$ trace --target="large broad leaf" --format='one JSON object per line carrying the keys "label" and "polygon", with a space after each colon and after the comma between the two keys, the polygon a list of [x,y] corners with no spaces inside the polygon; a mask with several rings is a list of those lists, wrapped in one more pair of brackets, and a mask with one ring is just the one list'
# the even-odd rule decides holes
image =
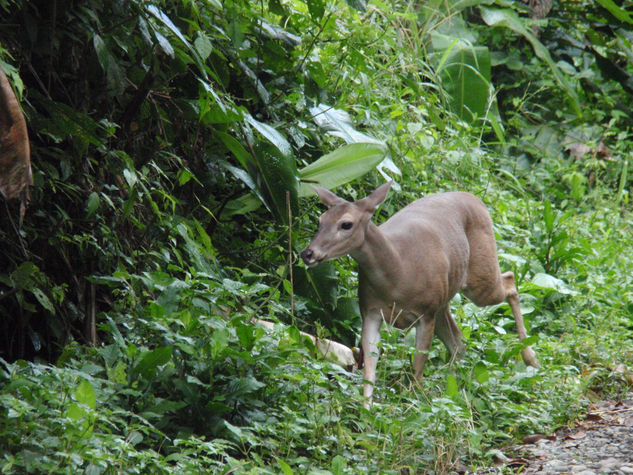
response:
{"label": "large broad leaf", "polygon": [[74,393],[74,398],[80,403],[84,404],[92,409],[96,409],[96,398],[93,386],[86,380],[82,380],[76,389]]}
{"label": "large broad leaf", "polygon": [[328,131],[332,135],[343,139],[348,143],[374,143],[384,145],[384,142],[361,132],[357,131],[354,127],[351,117],[346,111],[324,104],[320,104],[310,108],[310,113],[312,114],[314,122],[320,127]]}
{"label": "large broad leaf", "polygon": [[[382,162],[386,155],[386,148],[382,145],[374,143],[354,143],[343,146],[332,152],[325,155],[299,171],[299,176],[302,181],[318,184],[327,188],[335,188],[365,174]],[[312,187],[307,183],[301,183],[299,190],[299,197],[305,197],[315,193]]]}
{"label": "large broad leaf", "polygon": [[112,54],[104,41],[100,35],[96,34],[93,37],[93,45],[97,54],[97,58],[102,69],[105,74],[108,86],[108,88],[112,90],[113,94],[116,95],[123,93],[126,86],[125,75],[116,59]]}
{"label": "large broad leaf", "polygon": [[353,8],[359,11],[364,12],[366,11],[367,1],[368,0],[346,0],[347,3]]}
{"label": "large broad leaf", "polygon": [[[343,139],[348,144],[358,143],[369,144],[376,144],[382,146],[386,149],[385,142],[359,131],[355,129],[351,116],[345,111],[322,103],[310,108],[314,122],[320,127],[328,131],[329,134]],[[384,159],[375,167],[387,180],[392,179],[385,170],[398,175],[402,174],[399,169],[385,151]]]}
{"label": "large broad leaf", "polygon": [[553,61],[548,51],[542,43],[525,27],[515,11],[507,9],[495,9],[480,7],[483,20],[490,26],[502,26],[522,35],[531,44],[536,56],[547,63],[557,83],[561,86],[568,96],[570,104],[572,108],[578,117],[582,116],[581,108],[578,97],[574,89],[567,80],[560,69]]}
{"label": "large broad leaf", "polygon": [[243,215],[260,208],[263,202],[263,196],[260,200],[254,193],[249,193],[228,202],[224,208],[222,213],[224,216]]}
{"label": "large broad leaf", "polygon": [[292,152],[290,145],[283,135],[270,125],[258,121],[248,114],[245,117],[248,123],[255,128],[258,132],[275,146],[279,151],[279,152],[285,156],[290,156]]}
{"label": "large broad leaf", "polygon": [[[309,183],[313,183],[329,188],[334,188],[357,178],[379,166],[383,166],[395,173],[400,172],[387,155],[387,146],[381,141],[355,130],[350,117],[346,112],[321,104],[311,109],[316,123],[327,130],[333,135],[343,138],[348,144],[324,156],[297,172],[290,145],[283,135],[272,126],[258,121],[249,115],[245,115],[246,121],[270,143],[260,141],[251,153],[247,152],[238,141],[226,134],[218,133],[219,137],[240,162],[250,178],[234,167],[226,167],[230,172],[249,186],[268,209],[283,221],[287,222],[287,192],[294,213],[296,212],[297,198],[311,195],[315,193]],[[246,195],[228,203],[223,211],[225,215],[244,214],[255,209],[259,206],[254,195]],[[297,177],[305,182],[298,186]]]}
{"label": "large broad leaf", "polygon": [[254,160],[250,153],[245,149],[239,141],[230,135],[224,132],[216,131],[215,135],[220,138],[228,150],[232,152],[232,153],[239,162],[243,169],[252,174],[253,170],[256,165]]}
{"label": "large broad leaf", "polygon": [[469,122],[486,116],[490,95],[490,88],[491,62],[488,47],[470,45],[455,39],[444,52],[437,69],[444,87],[451,99],[450,103],[453,111],[462,119]]}
{"label": "large broad leaf", "polygon": [[[262,172],[259,180],[255,185],[264,205],[277,216],[286,221],[286,201],[285,194],[286,190],[290,191],[293,213],[297,197],[306,197],[316,193],[310,184],[314,183],[327,188],[333,188],[349,182],[367,173],[384,161],[387,151],[385,146],[373,143],[353,143],[341,147],[334,151],[323,156],[298,172],[298,176],[303,182],[296,188],[296,178],[293,174],[291,166],[273,147],[268,146],[268,151],[262,153],[262,147],[267,144],[259,145],[257,154],[258,167]],[[260,206],[255,196],[248,194],[228,203],[224,210],[225,215],[244,214],[256,209]],[[294,178],[295,188],[291,187]],[[229,170],[235,175],[235,170]]]}
{"label": "large broad leaf", "polygon": [[307,0],[308,9],[311,17],[315,22],[319,22],[323,16],[325,11],[325,0]]}
{"label": "large broad leaf", "polygon": [[[255,196],[248,194],[228,203],[224,210],[225,215],[243,214],[258,208],[261,202],[281,221],[288,222],[288,204],[293,214],[297,214],[298,196],[298,175],[295,162],[290,145],[283,135],[272,126],[259,121],[247,114],[243,118],[268,141],[261,140],[247,150],[238,140],[223,132],[217,132],[217,135],[238,160],[242,168],[233,167],[227,163],[223,164],[234,176],[242,181],[251,189]],[[259,204],[254,196],[261,200]]]}
{"label": "large broad leaf", "polygon": [[159,347],[153,350],[144,352],[136,365],[133,369],[131,373],[132,378],[139,374],[143,376],[146,380],[152,378],[155,374],[156,368],[165,364],[171,359],[172,353],[172,346],[167,346],[165,347]]}
{"label": "large broad leaf", "polygon": [[534,288],[547,291],[560,293],[566,295],[578,295],[578,291],[571,288],[563,281],[551,275],[543,273],[537,273],[533,278],[531,282],[524,285],[527,291]]}
{"label": "large broad leaf", "polygon": [[298,197],[297,192],[298,184],[296,166],[293,156],[281,154],[279,149],[265,142],[260,142],[255,145],[254,150],[258,168],[258,173],[255,179],[258,191],[264,198],[264,203],[275,216],[283,222],[288,222],[288,202],[291,207],[293,215],[297,215],[297,207]]}
{"label": "large broad leaf", "polygon": [[319,307],[326,308],[331,312],[336,306],[338,280],[334,266],[330,263],[325,263],[310,269],[298,266],[294,267],[294,290],[297,294],[307,298],[318,304]]}
{"label": "large broad leaf", "polygon": [[[176,36],[189,51],[191,55],[198,67],[202,75],[206,80],[207,74],[206,69],[197,50],[188,40],[179,29],[172,21],[168,15],[166,14],[155,5],[149,5],[147,8],[148,12],[156,18]],[[159,32],[155,31],[158,39],[161,36]]]}

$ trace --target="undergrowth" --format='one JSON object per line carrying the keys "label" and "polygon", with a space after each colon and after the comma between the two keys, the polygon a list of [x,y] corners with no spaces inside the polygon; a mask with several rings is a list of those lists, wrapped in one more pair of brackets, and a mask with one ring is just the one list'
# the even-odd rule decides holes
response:
{"label": "undergrowth", "polygon": [[[554,10],[535,38],[527,8],[520,2],[409,2],[241,1],[89,2],[60,13],[52,30],[48,5],[12,0],[0,2],[13,35],[0,34],[0,65],[23,65],[8,72],[17,88],[24,81],[24,102],[32,133],[34,178],[33,197],[19,238],[2,226],[5,247],[0,272],[0,472],[5,473],[438,473],[490,467],[494,456],[529,433],[548,433],[575,420],[593,398],[616,397],[630,390],[633,371],[632,227],[628,169],[631,119],[616,108],[630,99],[621,76],[609,77],[595,51],[611,51],[627,75],[631,64],[618,48],[632,39],[625,27],[605,33],[606,12],[583,1],[592,13],[586,18],[573,8]],[[482,198],[492,213],[502,269],[514,271],[531,344],[543,367],[525,367],[508,306],[480,308],[457,296],[451,307],[466,340],[465,355],[453,363],[441,343],[434,342],[422,382],[412,379],[413,336],[383,326],[374,405],[364,410],[360,375],[324,360],[301,329],[357,347],[361,322],[355,298],[357,275],[348,257],[308,272],[297,257],[314,232],[320,208],[298,182],[318,175],[307,166],[324,156],[337,163],[317,177],[336,183],[338,195],[357,200],[388,177],[396,183],[375,219],[379,224],[416,197],[435,192],[464,189]],[[59,39],[46,51],[30,25],[40,23]],[[85,328],[91,311],[95,311],[97,341],[91,341]],[[253,323],[256,318],[278,322],[273,332]],[[599,49],[588,47],[582,37],[603,39]],[[364,146],[369,165],[353,162]],[[84,57],[80,72],[69,67]]]}

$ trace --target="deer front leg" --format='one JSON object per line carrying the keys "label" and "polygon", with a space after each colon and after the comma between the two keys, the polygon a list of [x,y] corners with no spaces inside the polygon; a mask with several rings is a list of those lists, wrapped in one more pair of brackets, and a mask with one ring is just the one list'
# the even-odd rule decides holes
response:
{"label": "deer front leg", "polygon": [[452,360],[456,359],[464,350],[465,346],[463,342],[464,337],[451,314],[449,305],[447,304],[436,313],[435,322],[435,334],[444,344],[449,351]]}
{"label": "deer front leg", "polygon": [[414,376],[416,380],[422,379],[425,364],[428,358],[428,353],[431,347],[434,333],[435,321],[435,316],[432,312],[430,315],[426,314],[421,316],[416,327],[416,353],[414,357]]}
{"label": "deer front leg", "polygon": [[363,316],[361,339],[361,345],[363,353],[363,377],[364,381],[363,388],[363,394],[365,398],[364,405],[366,409],[370,408],[372,401],[372,397],[376,375],[376,369],[378,358],[378,344],[380,340],[380,329],[382,321],[382,317],[379,311],[372,310]]}

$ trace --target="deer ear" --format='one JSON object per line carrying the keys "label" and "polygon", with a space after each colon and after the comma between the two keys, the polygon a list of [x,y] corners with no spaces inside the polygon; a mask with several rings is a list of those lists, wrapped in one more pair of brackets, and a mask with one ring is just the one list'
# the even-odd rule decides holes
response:
{"label": "deer ear", "polygon": [[328,206],[328,208],[333,206],[339,203],[345,202],[347,201],[339,197],[332,192],[324,188],[317,186],[312,186],[316,192],[318,197],[324,204]]}
{"label": "deer ear", "polygon": [[391,179],[390,181],[382,185],[375,190],[369,195],[358,202],[360,204],[367,210],[373,213],[377,208],[385,199],[390,188],[393,182]]}

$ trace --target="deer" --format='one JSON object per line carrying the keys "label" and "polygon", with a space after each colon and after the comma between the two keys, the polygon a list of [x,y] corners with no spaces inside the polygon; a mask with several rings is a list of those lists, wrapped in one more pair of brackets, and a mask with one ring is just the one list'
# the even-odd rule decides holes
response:
{"label": "deer", "polygon": [[[421,380],[434,334],[443,342],[453,360],[465,350],[463,335],[450,311],[450,301],[459,291],[479,307],[507,302],[513,314],[519,339],[524,340],[527,336],[513,271],[501,273],[491,217],[483,201],[470,193],[457,191],[428,195],[412,202],[398,211],[378,227],[372,221],[373,214],[386,197],[393,181],[389,181],[358,201],[350,202],[319,186],[313,186],[318,197],[329,209],[319,217],[318,230],[307,247],[299,254],[308,268],[349,254],[358,263],[358,298],[362,320],[361,343],[364,407],[370,408],[374,389],[382,320],[399,329],[416,329],[413,369],[415,381]],[[535,353],[529,345],[521,350],[523,360],[528,366],[540,367]]]}
{"label": "deer", "polygon": [[[28,195],[28,188],[32,181],[32,176],[30,164],[30,149],[26,121],[12,88],[4,72],[0,67],[0,196],[7,200],[23,196],[23,205]],[[25,214],[21,210],[21,217]]]}

